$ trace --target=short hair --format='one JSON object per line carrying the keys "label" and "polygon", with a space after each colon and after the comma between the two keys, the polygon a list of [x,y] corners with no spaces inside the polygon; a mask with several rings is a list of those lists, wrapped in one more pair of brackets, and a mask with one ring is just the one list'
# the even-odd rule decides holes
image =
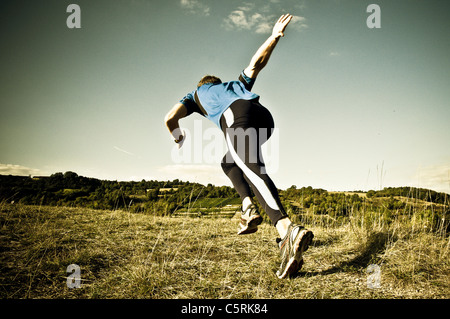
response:
{"label": "short hair", "polygon": [[207,75],[203,76],[199,82],[198,81],[197,87],[199,87],[205,84],[211,83],[214,84],[218,84],[222,83],[221,79],[215,76],[211,75]]}

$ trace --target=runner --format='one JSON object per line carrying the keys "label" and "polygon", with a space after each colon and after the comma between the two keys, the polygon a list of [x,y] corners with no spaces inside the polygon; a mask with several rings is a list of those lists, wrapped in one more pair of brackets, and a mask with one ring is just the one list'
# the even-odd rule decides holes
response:
{"label": "runner", "polygon": [[261,154],[261,147],[273,133],[274,123],[271,113],[259,103],[259,96],[251,91],[259,72],[265,67],[280,38],[284,36],[284,30],[292,19],[292,15],[286,14],[281,16],[274,26],[272,34],[257,51],[246,68],[240,74],[237,81],[233,81],[222,83],[221,79],[212,75],[205,75],[197,85],[197,89],[189,93],[175,105],[165,118],[166,125],[179,147],[183,145],[185,138],[184,132],[180,129],[178,121],[183,118],[195,112],[200,114],[212,121],[223,131],[228,147],[228,151],[221,163],[224,172],[232,182],[242,201],[241,221],[238,230],[239,235],[254,233],[263,220],[256,206],[252,201],[251,189],[281,237],[277,239],[281,255],[281,264],[277,274],[280,279],[295,274],[301,269],[303,262],[302,253],[308,249],[313,237],[313,233],[302,226],[293,224],[285,211],[279,198],[278,191],[270,177],[266,174],[265,167]]}

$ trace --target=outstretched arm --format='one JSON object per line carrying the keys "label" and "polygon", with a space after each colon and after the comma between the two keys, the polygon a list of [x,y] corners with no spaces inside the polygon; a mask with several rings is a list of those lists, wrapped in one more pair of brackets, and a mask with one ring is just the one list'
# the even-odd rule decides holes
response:
{"label": "outstretched arm", "polygon": [[277,44],[279,40],[279,38],[284,36],[284,31],[287,26],[291,20],[293,16],[289,14],[284,14],[286,15],[282,15],[276,23],[273,29],[272,34],[263,44],[257,51],[251,60],[249,65],[244,71],[245,75],[251,78],[256,78],[259,72],[264,68],[268,61],[272,52]]}

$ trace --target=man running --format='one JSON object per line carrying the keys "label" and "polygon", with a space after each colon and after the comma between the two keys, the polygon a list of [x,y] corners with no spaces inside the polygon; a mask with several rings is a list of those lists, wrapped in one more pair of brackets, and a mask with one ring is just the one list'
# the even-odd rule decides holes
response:
{"label": "man running", "polygon": [[251,91],[259,72],[264,68],[280,38],[284,36],[284,30],[292,19],[292,15],[286,14],[280,17],[273,28],[272,35],[265,41],[252,58],[249,65],[241,72],[237,81],[223,82],[218,77],[210,75],[204,76],[197,85],[197,89],[189,93],[175,105],[166,116],[165,124],[180,148],[185,140],[184,132],[180,129],[178,121],[194,112],[198,113],[212,121],[223,131],[228,147],[228,151],[221,163],[224,172],[232,182],[242,201],[242,207],[241,220],[238,231],[239,235],[254,233],[263,220],[252,200],[251,190],[277,230],[280,236],[277,240],[281,254],[281,264],[276,276],[284,278],[299,272],[303,264],[303,252],[307,250],[313,238],[313,233],[302,226],[293,224],[290,220],[279,198],[278,191],[272,180],[266,173],[261,154],[261,145],[265,143],[272,133],[275,125],[271,113],[259,103],[259,96]]}

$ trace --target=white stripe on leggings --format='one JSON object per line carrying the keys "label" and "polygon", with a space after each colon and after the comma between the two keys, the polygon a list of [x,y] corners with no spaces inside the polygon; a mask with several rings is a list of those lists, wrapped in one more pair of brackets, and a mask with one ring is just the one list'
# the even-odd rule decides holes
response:
{"label": "white stripe on leggings", "polygon": [[[235,162],[238,166],[244,173],[247,177],[254,185],[258,190],[266,202],[268,206],[274,210],[280,210],[277,203],[265,182],[245,164],[236,152],[234,148],[228,133],[226,135],[227,144],[230,152]],[[230,127],[234,122],[234,116],[232,111],[229,107],[223,114],[228,127]]]}
{"label": "white stripe on leggings", "polygon": [[228,108],[223,114],[228,127],[232,127],[231,126],[234,122],[234,115],[231,109],[232,108]]}

